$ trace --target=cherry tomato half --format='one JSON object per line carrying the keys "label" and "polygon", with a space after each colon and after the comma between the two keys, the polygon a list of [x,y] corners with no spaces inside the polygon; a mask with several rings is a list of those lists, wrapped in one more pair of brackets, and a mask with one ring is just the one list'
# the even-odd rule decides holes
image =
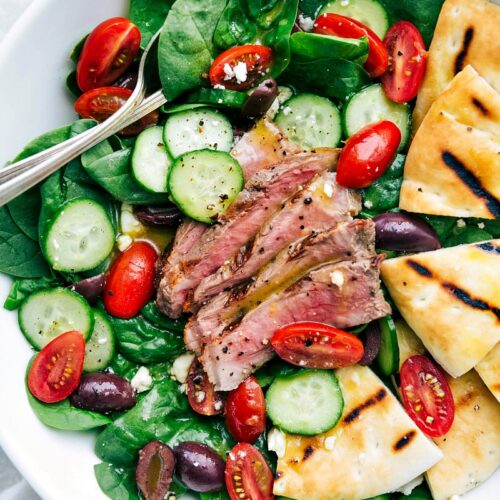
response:
{"label": "cherry tomato half", "polygon": [[[102,87],[87,91],[78,98],[74,105],[75,111],[84,118],[90,118],[100,122],[104,121],[112,115],[123,106],[131,95],[133,91],[127,88],[117,87]],[[121,131],[121,135],[134,135],[139,133],[147,127],[156,124],[159,118],[159,111],[153,111],[141,119]]]}
{"label": "cherry tomato half", "polygon": [[423,432],[432,437],[438,437],[447,433],[451,427],[454,419],[455,408],[452,393],[444,374],[428,357],[420,355],[414,355],[406,360],[402,366],[400,371],[401,391],[405,407],[410,417]]}
{"label": "cherry tomato half", "polygon": [[341,185],[352,188],[364,188],[370,185],[386,171],[394,157],[401,141],[401,132],[395,124],[389,121],[382,121],[364,127],[347,140],[338,160],[337,171],[337,180]]}
{"label": "cherry tomato half", "polygon": [[313,322],[300,322],[288,325],[276,331],[271,340],[271,344],[279,357],[292,364],[302,367],[324,369],[331,369],[354,365],[362,359],[364,352],[363,343],[355,336],[349,333],[325,324]]}
{"label": "cherry tomato half", "polygon": [[127,319],[136,315],[146,304],[151,298],[154,292],[155,266],[158,255],[157,251],[149,243],[142,241],[137,241],[117,257],[111,268],[106,284],[103,299],[105,307],[109,314],[120,318]]}
{"label": "cherry tomato half", "polygon": [[187,393],[188,401],[191,407],[196,413],[207,416],[217,415],[223,413],[224,409],[224,393],[216,391],[213,384],[209,380],[207,375],[198,359],[194,358],[189,370],[187,380]]}
{"label": "cherry tomato half", "polygon": [[[211,67],[209,73],[209,78],[212,85],[223,85],[225,88],[235,90],[243,90],[252,87],[268,73],[273,61],[272,49],[259,45],[243,45],[231,48],[225,51],[216,58]],[[245,78],[238,78],[238,69],[234,73],[234,68],[242,63],[246,69]]]}
{"label": "cherry tomato half", "polygon": [[388,56],[387,51],[381,39],[369,28],[357,20],[337,14],[329,13],[321,15],[316,19],[313,30],[317,34],[338,36],[344,38],[353,38],[358,39],[364,36],[368,37],[369,51],[368,57],[364,65],[365,68],[372,78],[376,78],[384,73],[388,66]]}
{"label": "cherry tomato half", "polygon": [[252,445],[245,443],[238,443],[230,452],[226,461],[225,476],[226,486],[228,490],[231,500],[272,500],[274,497],[272,492],[274,479],[273,474],[263,455]]}
{"label": "cherry tomato half", "polygon": [[388,69],[381,78],[383,89],[388,98],[395,102],[402,103],[407,102],[416,97],[425,73],[427,62],[427,53],[425,49],[425,44],[419,31],[412,23],[405,21],[400,21],[393,25],[386,34],[383,42],[389,54],[389,64]]}
{"label": "cherry tomato half", "polygon": [[225,418],[227,428],[236,441],[251,443],[255,442],[264,431],[266,426],[266,417],[265,398],[262,390],[258,382],[254,376],[250,376],[228,395],[225,408],[226,413]]}
{"label": "cherry tomato half", "polygon": [[107,20],[97,26],[88,37],[83,47],[77,66],[77,83],[83,92],[96,88],[112,84],[116,80],[129,68],[136,56],[140,47],[141,37],[140,30],[130,20],[120,17],[115,17]]}
{"label": "cherry tomato half", "polygon": [[32,394],[41,401],[47,403],[55,403],[65,399],[78,387],[82,373],[85,353],[85,343],[82,333],[75,331],[71,331],[59,335],[44,347],[36,356],[30,368],[28,376],[28,386]]}

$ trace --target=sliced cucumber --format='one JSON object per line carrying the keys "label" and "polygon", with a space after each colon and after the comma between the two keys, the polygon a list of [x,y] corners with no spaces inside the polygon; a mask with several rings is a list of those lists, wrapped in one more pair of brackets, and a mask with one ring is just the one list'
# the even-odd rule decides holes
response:
{"label": "sliced cucumber", "polygon": [[314,435],[325,432],[334,427],[342,415],[344,400],[337,378],[332,371],[322,370],[302,370],[292,374],[277,377],[272,383],[266,395],[266,405],[268,414],[274,425],[287,432],[305,435]]}
{"label": "sliced cucumber", "polygon": [[164,143],[167,147],[171,155],[175,158],[187,152],[196,150],[209,149],[228,152],[232,147],[234,138],[231,124],[225,116],[215,110],[208,108],[199,108],[172,114],[167,120],[164,127]]}
{"label": "sliced cucumber", "polygon": [[115,335],[111,323],[102,312],[98,310],[93,310],[95,322],[92,333],[86,344],[84,367],[84,372],[94,372],[104,370],[111,362],[115,353]]}
{"label": "sliced cucumber", "polygon": [[339,144],[342,132],[340,114],[337,108],[329,99],[315,95],[306,93],[302,93],[288,100],[276,117],[275,121],[278,125],[286,134],[290,140],[297,143],[306,148],[325,147],[335,147]]}
{"label": "sliced cucumber", "polygon": [[20,308],[18,317],[20,328],[27,339],[38,351],[60,334],[74,330],[81,332],[86,340],[90,337],[94,324],[94,316],[92,310],[86,300],[80,295],[65,288],[54,288],[33,293],[24,300]]}
{"label": "sliced cucumber", "polygon": [[385,95],[380,84],[374,84],[363,89],[352,97],[345,106],[343,112],[343,123],[346,135],[350,136],[354,134],[366,125],[383,120],[391,121],[398,126],[401,132],[401,142],[399,148],[399,152],[405,147],[410,137],[411,123],[411,112],[408,104],[403,104],[395,103],[388,99]]}
{"label": "sliced cucumber", "polygon": [[399,351],[396,327],[394,322],[391,316],[386,316],[377,321],[378,322],[381,334],[381,342],[379,352],[376,358],[377,365],[385,376],[391,375],[397,372],[399,368]]}
{"label": "sliced cucumber", "polygon": [[132,174],[137,182],[148,191],[157,192],[166,192],[167,177],[172,161],[164,146],[163,139],[163,127],[155,126],[146,129],[138,135],[134,148],[131,161],[132,169]]}
{"label": "sliced cucumber", "polygon": [[319,15],[327,13],[334,13],[355,19],[367,26],[374,31],[382,40],[389,27],[389,17],[386,10],[380,2],[376,0],[335,0],[328,3],[320,10]]}
{"label": "sliced cucumber", "polygon": [[62,206],[51,221],[43,245],[44,254],[54,270],[68,272],[80,272],[92,269],[103,263],[113,250],[115,237],[115,230],[110,219],[102,205],[91,199],[80,198],[71,201]]}
{"label": "sliced cucumber", "polygon": [[186,215],[196,220],[207,223],[211,223],[217,220],[225,211],[243,187],[244,179],[242,170],[238,162],[228,153],[206,149],[187,153],[177,158],[170,170],[168,178],[168,190],[172,199]]}

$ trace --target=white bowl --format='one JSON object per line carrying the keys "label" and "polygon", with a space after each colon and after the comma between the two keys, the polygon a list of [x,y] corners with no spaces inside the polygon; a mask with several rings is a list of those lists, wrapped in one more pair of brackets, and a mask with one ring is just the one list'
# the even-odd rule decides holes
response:
{"label": "white bowl", "polygon": [[[14,157],[28,141],[48,130],[73,121],[75,117],[64,83],[69,67],[68,55],[74,44],[102,20],[113,16],[126,14],[128,0],[38,0],[33,4],[0,46],[0,95],[3,99],[0,126],[0,165]],[[14,463],[36,491],[46,500],[96,500],[106,498],[99,489],[93,474],[93,465],[99,462],[93,452],[95,433],[62,432],[49,429],[39,422],[29,407],[24,391],[24,377],[27,363],[33,353],[18,329],[17,316],[0,308],[0,333],[3,341],[0,350],[0,390],[2,411],[0,411],[0,444]],[[500,472],[466,496],[467,500],[494,499],[500,490]],[[8,293],[11,281],[0,274],[0,305]]]}

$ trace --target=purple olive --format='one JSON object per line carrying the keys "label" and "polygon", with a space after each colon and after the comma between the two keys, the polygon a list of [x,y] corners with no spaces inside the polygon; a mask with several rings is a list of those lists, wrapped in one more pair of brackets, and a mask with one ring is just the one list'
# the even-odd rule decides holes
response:
{"label": "purple olive", "polygon": [[109,373],[90,373],[82,376],[79,386],[71,396],[70,400],[72,405],[78,408],[104,413],[129,409],[135,405],[136,401],[135,391],[129,382],[125,379],[117,375]]}
{"label": "purple olive", "polygon": [[190,489],[197,492],[215,492],[223,489],[225,482],[224,476],[225,464],[224,460],[213,450],[208,446],[194,442],[183,442],[175,447],[174,450],[177,462],[176,471],[182,482]]}
{"label": "purple olive", "polygon": [[389,212],[378,215],[373,219],[376,226],[376,243],[378,248],[389,250],[416,252],[434,250],[441,247],[438,237],[433,228],[422,219],[417,216],[404,213],[395,213]]}
{"label": "purple olive", "polygon": [[175,205],[171,204],[170,205],[160,206],[156,206],[138,207],[134,209],[134,215],[140,222],[146,226],[157,227],[176,227],[183,221],[183,216],[180,210]]}
{"label": "purple olive", "polygon": [[371,322],[361,334],[364,346],[364,353],[363,358],[359,362],[360,365],[367,366],[373,362],[377,356],[380,349],[381,341],[381,334],[380,329],[377,322]]}
{"label": "purple olive", "polygon": [[138,78],[138,67],[139,66],[135,65],[130,69],[116,81],[113,85],[118,87],[125,88],[130,90],[134,90],[137,84]]}
{"label": "purple olive", "polygon": [[136,470],[136,482],[144,500],[163,500],[169,491],[170,485],[172,481],[175,465],[175,456],[171,448],[165,444],[158,441],[151,441],[139,451],[139,458]]}
{"label": "purple olive", "polygon": [[278,95],[278,87],[276,81],[271,78],[264,80],[257,88],[255,88],[248,98],[241,112],[243,117],[252,118],[256,118],[265,114],[269,109],[277,97]]}
{"label": "purple olive", "polygon": [[86,298],[88,302],[92,304],[96,302],[103,292],[106,280],[106,277],[104,273],[82,280],[69,286],[70,290],[74,291],[79,294]]}

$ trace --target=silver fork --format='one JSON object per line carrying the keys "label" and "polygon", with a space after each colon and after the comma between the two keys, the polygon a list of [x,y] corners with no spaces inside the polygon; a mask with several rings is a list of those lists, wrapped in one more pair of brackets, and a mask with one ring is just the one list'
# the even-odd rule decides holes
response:
{"label": "silver fork", "polygon": [[146,88],[145,71],[148,58],[151,54],[160,32],[158,31],[153,37],[142,55],[139,67],[136,87],[124,106],[102,123],[77,136],[47,150],[15,163],[11,164],[0,170],[0,206],[4,205],[43,180],[73,159],[92,147],[148,114],[167,102],[162,92],[158,91],[145,99]]}

